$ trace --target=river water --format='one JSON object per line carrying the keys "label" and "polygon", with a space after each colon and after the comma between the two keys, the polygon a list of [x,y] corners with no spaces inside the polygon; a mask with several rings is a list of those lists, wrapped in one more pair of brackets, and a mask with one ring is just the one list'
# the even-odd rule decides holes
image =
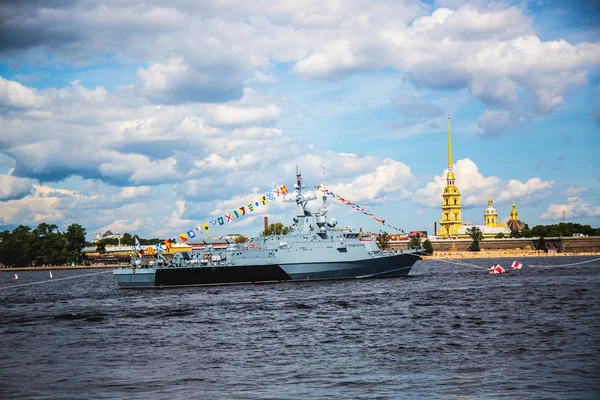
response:
{"label": "river water", "polygon": [[109,270],[54,271],[52,281],[47,271],[18,272],[20,280],[13,281],[13,273],[0,272],[0,398],[5,399],[214,399],[392,399],[415,398],[451,399],[526,398],[561,399],[600,398],[600,260],[589,257],[522,258],[525,269],[504,275],[488,275],[485,269],[495,262],[507,267],[512,260],[467,260],[468,266],[437,261],[419,261],[407,278],[292,283],[147,290],[119,290]]}

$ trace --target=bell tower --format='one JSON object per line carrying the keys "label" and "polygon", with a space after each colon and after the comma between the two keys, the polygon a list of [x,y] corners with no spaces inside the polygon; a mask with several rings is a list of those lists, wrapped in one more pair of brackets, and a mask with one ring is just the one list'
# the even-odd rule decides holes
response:
{"label": "bell tower", "polygon": [[461,213],[460,193],[458,189],[455,185],[455,176],[453,171],[451,138],[450,119],[450,114],[448,111],[448,161],[447,184],[442,195],[442,217],[440,221],[440,229],[437,236],[446,237],[456,236],[460,227],[462,226]]}
{"label": "bell tower", "polygon": [[488,207],[484,212],[484,224],[489,227],[492,228],[497,228],[498,226],[498,215],[497,211],[493,206],[493,200],[490,198],[488,201]]}

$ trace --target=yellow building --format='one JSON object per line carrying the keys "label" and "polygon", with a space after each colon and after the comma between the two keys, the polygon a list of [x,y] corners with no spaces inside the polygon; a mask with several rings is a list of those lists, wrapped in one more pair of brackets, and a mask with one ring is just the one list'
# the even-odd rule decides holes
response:
{"label": "yellow building", "polygon": [[493,202],[491,198],[488,201],[488,207],[484,212],[484,222],[485,226],[492,228],[497,228],[498,226],[498,214],[496,209],[492,206]]}
{"label": "yellow building", "polygon": [[490,197],[488,201],[488,206],[484,211],[484,225],[462,224],[461,207],[461,194],[455,184],[455,176],[453,170],[450,119],[450,115],[448,112],[448,161],[447,184],[442,194],[442,217],[440,223],[440,228],[436,235],[441,238],[469,238],[467,230],[475,226],[480,229],[484,238],[492,238],[502,234],[507,237],[514,231],[519,232],[526,226],[519,219],[515,204],[513,202],[508,224],[503,222],[499,222],[497,210],[493,206],[493,201]]}
{"label": "yellow building", "polygon": [[455,176],[453,171],[451,138],[450,121],[450,115],[448,112],[448,161],[447,184],[442,195],[442,217],[440,223],[440,229],[437,235],[445,238],[457,236],[462,225],[460,194],[459,190],[455,185]]}
{"label": "yellow building", "polygon": [[488,201],[488,207],[484,211],[484,225],[464,224],[459,230],[458,237],[466,239],[470,237],[467,232],[467,230],[473,227],[479,228],[484,238],[493,238],[500,234],[504,235],[506,237],[510,236],[510,231],[504,222],[498,222],[498,212],[493,206],[493,201],[490,197]]}

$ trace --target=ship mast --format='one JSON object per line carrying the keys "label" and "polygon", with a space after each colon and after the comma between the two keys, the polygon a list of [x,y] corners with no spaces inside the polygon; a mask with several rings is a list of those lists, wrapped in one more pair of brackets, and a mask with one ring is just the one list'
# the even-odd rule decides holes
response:
{"label": "ship mast", "polygon": [[326,181],[325,176],[325,166],[323,166],[322,171],[322,181],[321,190],[323,190],[322,201],[322,211],[324,214],[327,210],[327,196],[324,190],[326,190],[326,186],[325,181]]}
{"label": "ship mast", "polygon": [[306,211],[306,202],[316,199],[316,196],[309,197],[305,197],[302,193],[302,189],[303,187],[301,174],[299,170],[298,166],[296,166],[296,182],[294,186],[296,193],[297,213],[297,217],[304,217],[311,214]]}

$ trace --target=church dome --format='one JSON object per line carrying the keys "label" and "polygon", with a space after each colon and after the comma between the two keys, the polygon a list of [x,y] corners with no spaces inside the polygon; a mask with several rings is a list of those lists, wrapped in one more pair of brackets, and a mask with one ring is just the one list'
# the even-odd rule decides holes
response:
{"label": "church dome", "polygon": [[507,227],[513,232],[520,232],[525,228],[526,224],[523,222],[519,220],[518,214],[515,203],[512,204],[512,209],[510,215],[509,221],[507,223]]}
{"label": "church dome", "polygon": [[526,224],[519,220],[509,220],[507,223],[507,227],[513,232],[521,232],[525,226],[525,225]]}
{"label": "church dome", "polygon": [[493,215],[497,214],[497,210],[492,206],[493,202],[491,198],[488,201],[488,208],[485,209],[484,214],[488,215],[493,214]]}

